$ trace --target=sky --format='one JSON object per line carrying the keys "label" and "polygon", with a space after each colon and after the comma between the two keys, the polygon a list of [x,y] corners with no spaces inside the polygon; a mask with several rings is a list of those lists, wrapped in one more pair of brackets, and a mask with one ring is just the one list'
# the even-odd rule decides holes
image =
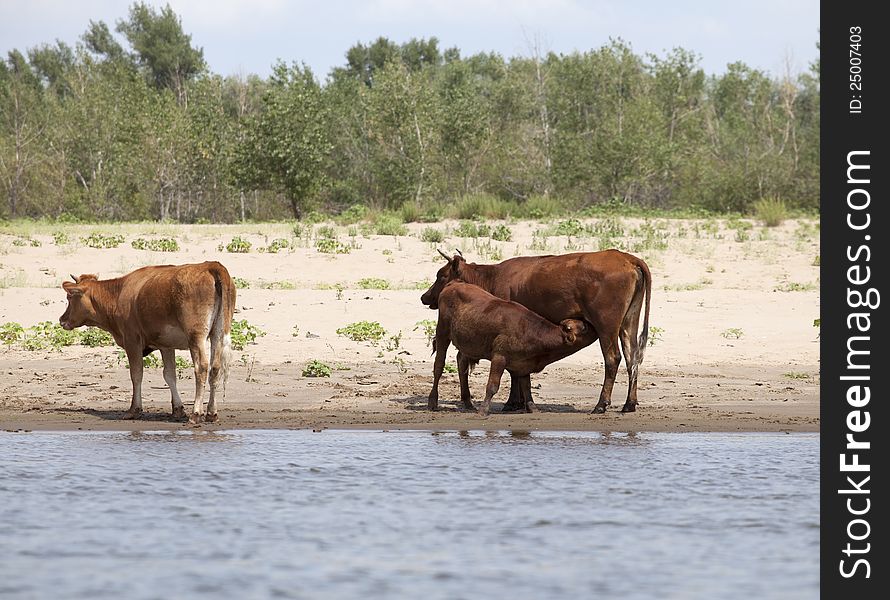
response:
{"label": "sky", "polygon": [[[195,46],[202,48],[211,72],[223,75],[269,74],[276,60],[306,62],[321,79],[334,67],[344,64],[346,50],[357,42],[369,43],[381,35],[399,43],[415,38],[438,37],[440,49],[458,46],[462,56],[493,51],[505,56],[530,55],[535,45],[544,52],[568,53],[598,48],[617,37],[629,43],[637,55],[649,52],[661,55],[677,46],[694,51],[701,57],[701,65],[708,74],[721,74],[729,63],[741,61],[779,77],[789,69],[794,73],[806,70],[818,54],[819,0],[749,0],[744,2],[629,0],[328,0],[324,2],[297,0],[168,0]],[[13,47],[22,50],[58,40],[74,45],[91,21],[103,20],[113,29],[117,21],[127,17],[130,0],[0,0],[0,51],[4,57]],[[149,0],[145,3],[161,8],[166,2]]]}

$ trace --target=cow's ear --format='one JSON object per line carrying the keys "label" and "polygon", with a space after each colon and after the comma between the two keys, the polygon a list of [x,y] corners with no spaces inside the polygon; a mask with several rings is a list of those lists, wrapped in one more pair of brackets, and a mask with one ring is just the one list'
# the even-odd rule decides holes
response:
{"label": "cow's ear", "polygon": [[456,255],[450,260],[450,264],[452,272],[455,276],[460,276],[462,271],[462,267],[465,262],[462,256]]}
{"label": "cow's ear", "polygon": [[63,289],[67,292],[68,297],[82,296],[84,292],[83,288],[77,287],[77,284],[70,282],[65,281],[62,285]]}

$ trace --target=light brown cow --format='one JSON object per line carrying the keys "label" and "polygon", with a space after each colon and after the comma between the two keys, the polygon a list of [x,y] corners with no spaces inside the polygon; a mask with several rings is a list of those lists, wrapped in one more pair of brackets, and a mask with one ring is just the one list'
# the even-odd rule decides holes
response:
{"label": "light brown cow", "polygon": [[[141,386],[143,375],[143,356],[156,349],[161,351],[164,378],[171,391],[174,418],[185,417],[183,404],[176,386],[175,349],[189,349],[194,366],[196,386],[194,407],[190,419],[192,423],[217,421],[216,396],[221,393],[224,398],[230,347],[230,334],[236,296],[235,288],[227,269],[217,261],[199,264],[152,266],[144,267],[118,278],[100,281],[95,275],[82,275],[62,284],[68,299],[67,309],[59,319],[62,327],[68,330],[85,325],[98,327],[109,332],[126,353],[133,387],[131,404],[124,418],[135,419],[142,414]],[[205,417],[202,405],[209,367],[210,394]]]}

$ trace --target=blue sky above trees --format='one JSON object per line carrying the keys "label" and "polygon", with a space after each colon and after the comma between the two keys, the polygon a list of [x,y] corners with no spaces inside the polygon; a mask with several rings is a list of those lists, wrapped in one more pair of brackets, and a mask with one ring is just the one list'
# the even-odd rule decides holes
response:
{"label": "blue sky above trees", "polygon": [[[597,48],[618,36],[630,44],[636,53],[653,52],[660,55],[678,45],[702,56],[701,65],[707,73],[722,73],[727,63],[739,61],[779,76],[789,66],[793,72],[806,70],[818,54],[819,0],[758,0],[736,3],[699,1],[541,0],[455,0],[443,1],[395,0],[328,1],[324,3],[302,0],[169,0],[195,46],[202,47],[210,70],[223,75],[256,73],[268,77],[276,59],[305,61],[319,77],[345,62],[344,53],[357,42],[370,42],[382,35],[400,43],[412,38],[438,37],[441,49],[458,46],[463,56],[492,50],[506,56],[529,55],[536,44],[541,51],[562,53]],[[60,40],[73,45],[88,27],[90,20],[103,20],[113,29],[118,20],[126,18],[132,0],[29,0],[25,2],[0,0],[0,53]],[[161,7],[166,2],[149,1],[150,5]]]}

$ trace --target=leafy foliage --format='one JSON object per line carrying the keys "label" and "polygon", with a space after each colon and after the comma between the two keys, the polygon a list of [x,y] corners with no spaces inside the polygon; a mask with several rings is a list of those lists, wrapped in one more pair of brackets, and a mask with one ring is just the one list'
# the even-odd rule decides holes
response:
{"label": "leafy foliage", "polygon": [[88,236],[81,238],[81,243],[92,248],[105,249],[118,247],[124,240],[124,236],[120,234],[103,234],[95,231]]}
{"label": "leafy foliage", "polygon": [[374,345],[387,334],[386,330],[381,326],[379,322],[360,321],[349,324],[336,330],[336,333],[353,341],[371,341]]}
{"label": "leafy foliage", "polygon": [[307,363],[302,372],[302,377],[330,377],[332,371],[330,367],[317,359],[313,359]]}
{"label": "leafy foliage", "polygon": [[233,320],[231,331],[231,342],[232,348],[239,351],[243,351],[250,344],[255,343],[257,338],[267,334],[258,327],[250,324],[245,318],[241,320]]}
{"label": "leafy foliage", "polygon": [[236,236],[225,246],[225,250],[230,253],[249,253],[252,246],[251,242],[240,237],[241,236]]}
{"label": "leafy foliage", "polygon": [[159,252],[176,252],[180,249],[177,241],[173,238],[167,238],[151,239],[137,238],[131,242],[131,246],[135,249],[142,250],[147,250]]}

